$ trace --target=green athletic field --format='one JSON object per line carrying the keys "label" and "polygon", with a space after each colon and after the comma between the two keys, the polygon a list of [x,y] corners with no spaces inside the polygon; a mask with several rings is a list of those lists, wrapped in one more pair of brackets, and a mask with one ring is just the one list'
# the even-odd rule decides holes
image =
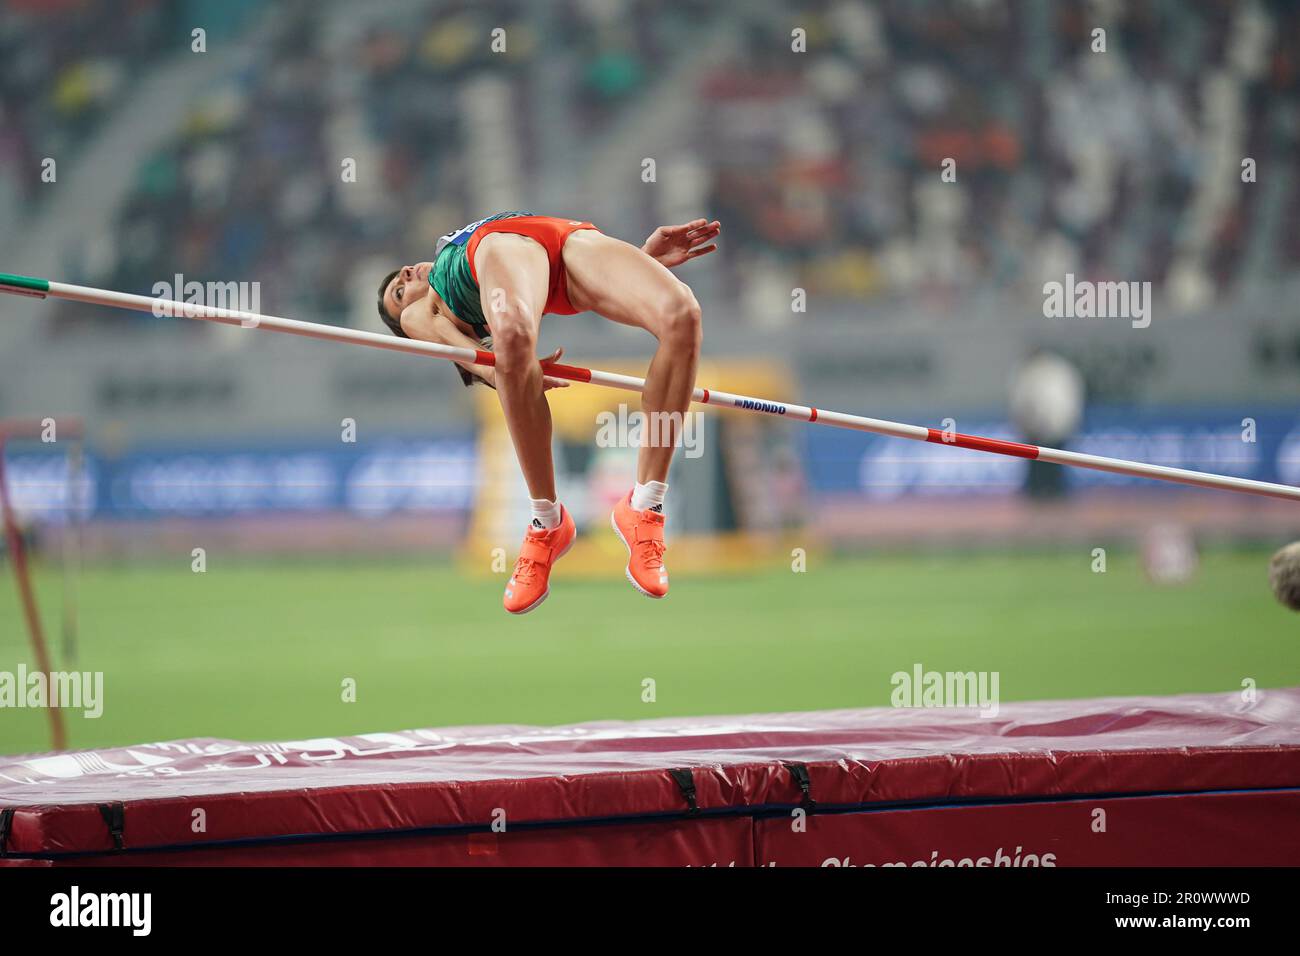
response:
{"label": "green athletic field", "polygon": [[[549,723],[710,713],[846,708],[888,704],[893,673],[920,664],[927,670],[999,671],[1001,700],[1234,690],[1248,677],[1264,688],[1300,684],[1300,618],[1277,605],[1267,588],[1267,552],[1211,551],[1191,586],[1161,589],[1146,583],[1134,557],[1111,553],[1107,573],[1092,573],[1086,549],[1078,553],[812,558],[807,572],[773,571],[744,578],[678,579],[668,600],[654,603],[634,592],[615,570],[608,583],[555,581],[549,601],[533,614],[513,619],[500,610],[501,581],[471,581],[447,563],[248,563],[192,574],[187,556],[174,567],[87,568],[80,577],[81,653],[76,669],[104,671],[104,714],[97,720],[69,716],[73,746],[125,744],[194,736],[283,739],[471,723]],[[10,568],[0,566],[0,671],[32,664]],[[0,710],[0,753],[48,749],[45,715],[38,710]],[[58,668],[59,574],[43,568],[37,581]],[[355,679],[358,699],[343,703],[343,683]],[[655,702],[642,702],[644,679],[655,680]]]}

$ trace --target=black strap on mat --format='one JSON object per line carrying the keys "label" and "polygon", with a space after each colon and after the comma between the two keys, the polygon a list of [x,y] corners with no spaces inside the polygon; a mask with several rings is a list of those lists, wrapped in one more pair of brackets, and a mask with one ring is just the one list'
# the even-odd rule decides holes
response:
{"label": "black strap on mat", "polygon": [[790,763],[784,765],[798,784],[802,793],[801,805],[808,811],[815,809],[816,804],[812,797],[810,777],[806,766],[802,764]]}
{"label": "black strap on mat", "polygon": [[670,769],[669,772],[679,788],[689,807],[688,812],[692,815],[697,815],[700,811],[697,801],[697,793],[691,769]]}
{"label": "black strap on mat", "polygon": [[124,849],[124,805],[119,802],[107,804],[102,804],[97,807],[113,839],[115,849]]}
{"label": "black strap on mat", "polygon": [[0,808],[0,856],[4,855],[6,851],[7,840],[11,827],[14,812],[14,808]]}

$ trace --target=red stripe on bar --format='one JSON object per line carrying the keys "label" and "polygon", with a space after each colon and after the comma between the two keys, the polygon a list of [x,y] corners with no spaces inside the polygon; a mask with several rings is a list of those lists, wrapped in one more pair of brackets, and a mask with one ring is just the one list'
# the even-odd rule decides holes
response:
{"label": "red stripe on bar", "polygon": [[476,364],[485,365],[494,367],[495,359],[493,352],[481,350],[476,350],[476,356],[475,360]]}
{"label": "red stripe on bar", "polygon": [[956,433],[946,433],[938,429],[930,428],[926,440],[929,442],[1029,459],[1037,459],[1039,452],[1038,446]]}
{"label": "red stripe on bar", "polygon": [[542,367],[544,372],[560,378],[587,383],[591,381],[592,372],[590,369],[562,364],[557,364],[542,362]]}
{"label": "red stripe on bar", "polygon": [[811,422],[816,422],[818,414],[816,407],[811,407],[811,416],[809,420]]}
{"label": "red stripe on bar", "polygon": [[702,403],[707,405],[709,402],[709,398],[710,394],[709,389],[705,388],[704,387],[703,392],[704,393]]}

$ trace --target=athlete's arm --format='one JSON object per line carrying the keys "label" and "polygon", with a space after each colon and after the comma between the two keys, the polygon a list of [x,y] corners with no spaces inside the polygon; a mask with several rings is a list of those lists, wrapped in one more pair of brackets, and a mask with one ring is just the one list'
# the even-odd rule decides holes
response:
{"label": "athlete's arm", "polygon": [[697,219],[690,222],[673,226],[660,226],[648,237],[641,250],[668,268],[672,268],[692,259],[716,251],[717,245],[711,241],[720,234],[720,222]]}
{"label": "athlete's arm", "polygon": [[[427,297],[414,303],[404,310],[401,317],[401,328],[410,338],[477,351],[482,349],[480,342],[463,332],[450,318],[429,309]],[[495,371],[491,366],[459,361],[455,363],[474,377],[495,389],[494,380]]]}
{"label": "athlete's arm", "polygon": [[[462,331],[455,323],[440,313],[431,312],[423,300],[411,305],[402,315],[402,328],[411,338],[478,351],[484,349],[482,344]],[[474,378],[495,389],[495,367],[466,362],[455,362]],[[544,390],[569,387],[569,381],[548,376],[543,376]],[[563,347],[541,360],[550,363],[558,363],[563,353]]]}

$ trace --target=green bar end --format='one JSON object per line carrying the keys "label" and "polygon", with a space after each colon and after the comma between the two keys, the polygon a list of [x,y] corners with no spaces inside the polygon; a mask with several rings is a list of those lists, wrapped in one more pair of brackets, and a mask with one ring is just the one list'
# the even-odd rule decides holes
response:
{"label": "green bar end", "polygon": [[5,273],[0,273],[0,285],[20,289],[45,293],[49,292],[49,281],[45,279]]}

